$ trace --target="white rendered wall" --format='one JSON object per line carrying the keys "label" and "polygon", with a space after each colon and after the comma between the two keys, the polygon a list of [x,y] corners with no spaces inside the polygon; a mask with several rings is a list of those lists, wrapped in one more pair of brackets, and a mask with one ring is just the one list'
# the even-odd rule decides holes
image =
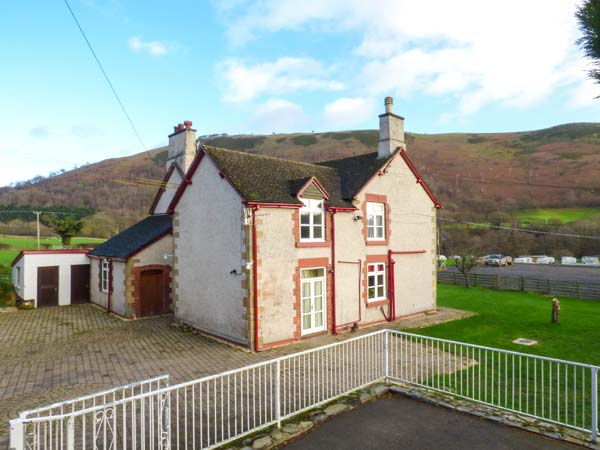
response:
{"label": "white rendered wall", "polygon": [[13,274],[16,270],[16,267],[21,267],[21,276],[22,280],[21,285],[17,291],[18,295],[24,300],[33,300],[37,308],[37,272],[38,267],[59,266],[59,290],[58,295],[59,305],[69,305],[71,301],[71,266],[89,264],[89,258],[84,254],[58,254],[24,254],[21,259],[13,268]]}
{"label": "white rendered wall", "polygon": [[156,205],[154,214],[162,214],[166,213],[169,205],[174,196],[178,186],[182,182],[182,178],[178,170],[174,170],[171,175],[167,181],[171,187],[168,187],[163,191],[158,203]]}
{"label": "white rendered wall", "polygon": [[206,154],[199,165],[190,184],[176,207],[173,226],[174,235],[173,286],[176,318],[200,330],[240,343],[247,343],[247,333],[248,323],[246,314],[245,297],[247,293],[244,254],[244,210],[241,198],[228,182],[219,175],[219,169]]}

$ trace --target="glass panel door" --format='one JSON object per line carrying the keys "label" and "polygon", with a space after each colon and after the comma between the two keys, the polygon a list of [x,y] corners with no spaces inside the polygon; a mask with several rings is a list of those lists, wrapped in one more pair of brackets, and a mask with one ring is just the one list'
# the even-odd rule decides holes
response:
{"label": "glass panel door", "polygon": [[316,269],[305,269],[301,271],[301,312],[302,334],[308,334],[324,330],[326,329],[325,296],[325,268],[318,268]]}

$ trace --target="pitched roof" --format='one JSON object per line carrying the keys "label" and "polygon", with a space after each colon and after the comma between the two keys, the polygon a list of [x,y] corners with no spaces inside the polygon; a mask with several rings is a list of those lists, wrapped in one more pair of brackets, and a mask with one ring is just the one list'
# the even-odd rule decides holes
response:
{"label": "pitched roof", "polygon": [[105,257],[109,257],[123,259],[127,259],[150,244],[172,231],[172,217],[166,213],[149,216],[105,242],[89,252],[88,256]]}
{"label": "pitched roof", "polygon": [[363,186],[388,162],[391,157],[384,159],[378,159],[378,153],[374,152],[345,158],[317,163],[320,165],[332,168],[338,172],[341,182],[341,194],[343,198],[351,199],[355,197]]}
{"label": "pitched roof", "polygon": [[297,197],[298,192],[310,178],[315,177],[328,193],[330,205],[344,207],[352,206],[348,198],[342,197],[341,181],[337,170],[326,166],[295,161],[206,146],[202,149],[207,153],[242,196],[248,201],[267,203],[303,204]]}
{"label": "pitched roof", "polygon": [[331,207],[356,209],[352,201],[366,184],[396,156],[400,155],[437,208],[441,207],[404,151],[400,149],[393,153],[387,158],[381,160],[376,152],[336,160],[317,163],[308,163],[207,146],[202,146],[168,208],[168,212],[172,213],[192,178],[203,157],[207,154],[218,167],[223,177],[227,178],[243,199],[248,202],[294,206],[303,204],[297,196],[313,177],[328,195],[328,203]]}

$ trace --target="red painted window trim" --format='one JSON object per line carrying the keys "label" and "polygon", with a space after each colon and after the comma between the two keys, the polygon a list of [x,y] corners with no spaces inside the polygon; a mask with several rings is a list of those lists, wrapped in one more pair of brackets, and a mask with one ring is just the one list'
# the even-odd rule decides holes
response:
{"label": "red painted window trim", "polygon": [[[386,293],[386,299],[369,302],[368,297],[368,264],[379,264],[383,263],[385,265],[386,275],[389,269],[388,264],[388,254],[379,254],[377,255],[367,255],[363,267],[363,300],[367,308],[371,307],[375,307],[383,305],[390,303],[389,292]],[[387,291],[387,287],[388,281],[386,276],[386,291]]]}
{"label": "red painted window trim", "polygon": [[[391,233],[390,207],[387,196],[378,194],[365,193],[365,200],[363,203],[361,208],[363,217],[363,237],[364,241],[367,246],[388,246]],[[367,215],[367,203],[380,203],[384,204],[384,215],[385,221],[384,225],[385,229],[385,240],[368,240],[367,223],[368,220]]]}
{"label": "red painted window trim", "polygon": [[332,246],[332,223],[331,216],[333,213],[329,212],[326,207],[324,213],[325,227],[325,240],[321,242],[302,242],[300,239],[300,209],[295,209],[292,213],[293,230],[295,243],[295,248],[315,248],[313,247],[327,248]]}
{"label": "red painted window trim", "polygon": [[[295,272],[293,276],[294,284],[294,300],[295,298],[294,309],[295,312],[294,319],[295,330],[294,335],[294,339],[298,340],[313,335],[302,335],[301,320],[301,275],[300,271],[303,269],[325,267],[326,283],[326,297],[325,301],[327,316],[327,323],[325,332],[331,332],[333,322],[332,311],[332,301],[331,303],[333,282],[332,278],[331,265],[328,257],[322,257],[320,258],[306,258],[298,259]],[[318,331],[314,336],[323,334]]]}

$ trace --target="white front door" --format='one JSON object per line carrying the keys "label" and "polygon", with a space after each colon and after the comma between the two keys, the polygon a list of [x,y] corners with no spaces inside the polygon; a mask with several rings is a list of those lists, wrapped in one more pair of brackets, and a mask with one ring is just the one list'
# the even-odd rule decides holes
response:
{"label": "white front door", "polygon": [[301,270],[301,313],[302,335],[309,334],[325,330],[326,326],[325,298],[326,288],[325,268],[314,268],[312,269],[305,269]]}

